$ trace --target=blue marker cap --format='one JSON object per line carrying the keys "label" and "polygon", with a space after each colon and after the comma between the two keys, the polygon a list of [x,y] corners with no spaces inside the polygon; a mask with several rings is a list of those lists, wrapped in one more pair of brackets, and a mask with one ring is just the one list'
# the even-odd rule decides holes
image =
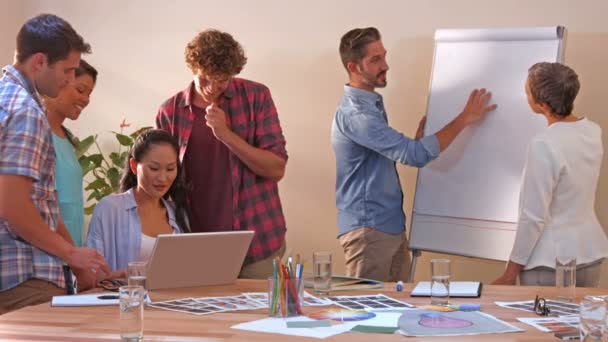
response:
{"label": "blue marker cap", "polygon": [[402,281],[398,281],[396,286],[396,290],[398,291],[402,291],[403,289],[403,283]]}

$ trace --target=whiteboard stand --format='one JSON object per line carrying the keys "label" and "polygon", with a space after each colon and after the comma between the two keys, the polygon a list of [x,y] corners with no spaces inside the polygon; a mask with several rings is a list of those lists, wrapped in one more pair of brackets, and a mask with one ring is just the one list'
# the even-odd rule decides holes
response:
{"label": "whiteboard stand", "polygon": [[414,281],[414,278],[416,267],[417,258],[421,256],[421,250],[416,249],[412,249],[412,260],[409,269],[408,282],[411,283]]}
{"label": "whiteboard stand", "polygon": [[498,108],[477,125],[465,128],[445,151],[434,160],[418,171],[408,239],[413,256],[410,268],[409,281],[413,280],[417,261],[422,251],[496,260],[508,261],[516,235],[519,204],[519,193],[528,143],[540,132],[546,129],[546,121],[533,113],[529,107],[523,88],[531,65],[540,61],[563,62],[567,30],[561,26],[533,27],[470,29],[443,29],[435,31],[435,46],[426,116],[425,135],[433,135],[455,118],[472,88],[484,87],[492,91],[492,101],[498,104]]}

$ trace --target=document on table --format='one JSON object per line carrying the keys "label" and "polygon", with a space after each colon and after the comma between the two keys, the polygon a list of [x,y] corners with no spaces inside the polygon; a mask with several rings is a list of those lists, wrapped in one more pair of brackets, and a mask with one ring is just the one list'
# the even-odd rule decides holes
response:
{"label": "document on table", "polygon": [[102,292],[104,293],[99,293],[79,295],[75,295],[53,296],[51,303],[51,306],[64,307],[90,306],[119,305],[119,297],[118,293],[114,292]]}

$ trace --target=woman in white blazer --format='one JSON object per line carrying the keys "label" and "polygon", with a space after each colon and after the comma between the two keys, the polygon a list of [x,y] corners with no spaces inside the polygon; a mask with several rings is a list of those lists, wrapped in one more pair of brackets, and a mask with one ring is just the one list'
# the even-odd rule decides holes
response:
{"label": "woman in white blazer", "polygon": [[518,226],[515,242],[505,272],[492,284],[503,285],[515,285],[518,276],[522,285],[555,286],[555,260],[566,248],[577,257],[577,286],[598,287],[601,261],[608,255],[608,239],[599,223],[595,211],[595,197],[603,153],[601,130],[597,124],[585,118],[572,114],[573,104],[580,87],[577,75],[572,69],[559,63],[538,63],[530,67],[525,87],[529,105],[534,112],[544,116],[548,124],[548,128],[536,136],[529,144],[521,187]]}

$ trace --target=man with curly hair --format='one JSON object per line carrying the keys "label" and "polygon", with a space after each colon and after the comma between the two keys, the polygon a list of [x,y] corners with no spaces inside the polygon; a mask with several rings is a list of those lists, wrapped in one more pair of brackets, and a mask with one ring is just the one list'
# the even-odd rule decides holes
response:
{"label": "man with curly hair", "polygon": [[247,61],[243,48],[230,34],[216,30],[207,30],[200,33],[189,42],[185,50],[185,59],[195,78],[185,89],[163,103],[156,116],[156,127],[170,132],[178,139],[180,146],[180,157],[189,187],[190,225],[193,232],[254,230],[255,234],[239,276],[241,278],[265,278],[272,274],[274,257],[283,255],[285,248],[285,222],[279,197],[277,183],[284,175],[287,158],[284,139],[277,112],[268,88],[262,84],[236,77],[240,73]]}

